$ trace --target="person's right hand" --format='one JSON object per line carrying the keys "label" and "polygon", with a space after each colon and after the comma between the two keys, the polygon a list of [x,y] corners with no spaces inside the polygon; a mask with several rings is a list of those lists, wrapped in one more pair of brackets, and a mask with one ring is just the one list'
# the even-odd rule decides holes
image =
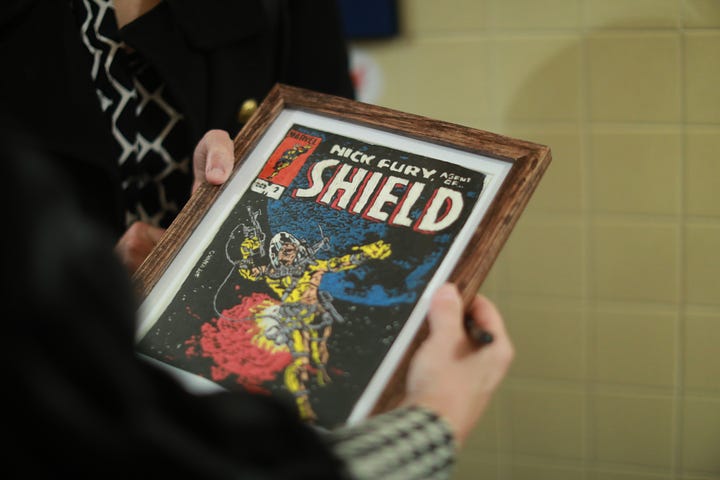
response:
{"label": "person's right hand", "polygon": [[430,333],[411,361],[407,380],[405,404],[422,406],[428,408],[447,420],[451,427],[458,445],[462,445],[467,436],[486,410],[492,396],[504,377],[514,357],[514,349],[506,332],[501,315],[492,302],[480,295],[475,296],[469,313],[478,326],[493,334],[493,343],[481,347],[475,346],[464,328],[462,300],[454,284],[445,284],[439,288],[433,297],[428,316]]}
{"label": "person's right hand", "polygon": [[166,230],[144,222],[136,221],[125,232],[115,246],[115,252],[119,257],[122,263],[127,269],[131,275],[135,272],[158,242]]}
{"label": "person's right hand", "polygon": [[[232,171],[234,163],[234,144],[228,133],[222,130],[209,130],[202,138],[196,146],[193,153],[193,192],[204,182],[214,185],[220,185],[228,179]],[[140,221],[132,224],[116,244],[115,251],[131,275],[135,272],[158,242],[166,230]]]}

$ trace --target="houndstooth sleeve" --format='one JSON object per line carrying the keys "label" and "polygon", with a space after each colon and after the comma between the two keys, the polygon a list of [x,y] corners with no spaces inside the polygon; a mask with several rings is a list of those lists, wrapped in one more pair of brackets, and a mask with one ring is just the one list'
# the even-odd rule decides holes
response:
{"label": "houndstooth sleeve", "polygon": [[429,410],[419,407],[405,407],[373,417],[359,424],[340,428],[328,433],[331,445],[336,454],[344,461],[350,477],[359,480],[369,479],[398,480],[445,480],[450,478],[455,459],[456,448],[451,430],[445,421]]}

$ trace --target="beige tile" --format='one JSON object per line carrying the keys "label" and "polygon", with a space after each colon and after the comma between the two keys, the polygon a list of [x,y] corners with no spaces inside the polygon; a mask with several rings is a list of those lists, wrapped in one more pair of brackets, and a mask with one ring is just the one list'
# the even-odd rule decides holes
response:
{"label": "beige tile", "polygon": [[545,128],[530,129],[526,128],[510,128],[508,135],[546,145],[551,148],[552,160],[528,204],[527,212],[568,213],[580,213],[584,210],[583,187],[583,163],[580,131],[576,128],[566,128],[560,127],[555,129]]}
{"label": "beige tile", "polygon": [[512,401],[516,387],[509,381],[505,381],[500,387],[493,397],[493,402],[498,405],[498,433],[497,431],[499,450],[504,453],[513,452],[513,426],[514,418],[513,416]]}
{"label": "beige tile", "polygon": [[686,227],[685,238],[685,299],[689,303],[720,305],[720,282],[717,277],[720,270],[720,227],[713,225],[690,225]]}
{"label": "beige tile", "polygon": [[499,285],[501,281],[502,271],[503,267],[500,259],[502,255],[502,251],[498,257],[488,273],[488,274],[480,288],[479,291],[490,298],[497,298],[499,294]]}
{"label": "beige tile", "polygon": [[585,25],[591,28],[626,28],[630,29],[649,28],[678,27],[679,21],[678,1],[674,0],[587,0]]}
{"label": "beige tile", "polygon": [[685,47],[685,95],[687,107],[687,121],[692,122],[720,124],[720,75],[720,32],[690,32],[686,34]]}
{"label": "beige tile", "polygon": [[567,36],[536,36],[499,37],[494,40],[492,48],[493,61],[489,73],[493,77],[492,89],[495,112],[507,120],[540,120],[544,122],[578,120],[580,115],[580,38],[571,34]]}
{"label": "beige tile", "polygon": [[489,5],[489,28],[502,29],[574,29],[580,26],[580,0],[544,0],[540,3],[536,0],[490,0]]}
{"label": "beige tile", "polygon": [[678,478],[682,480],[720,480],[720,474],[715,475],[698,473],[700,474],[685,474]]}
{"label": "beige tile", "polygon": [[451,38],[450,39],[427,41],[416,44],[409,60],[410,70],[404,73],[403,80],[407,80],[416,90],[416,104],[412,111],[427,116],[451,122],[459,123],[473,113],[487,111],[489,107],[488,88],[489,76],[485,59],[488,53],[488,44],[483,40],[466,40]]}
{"label": "beige tile", "polygon": [[685,317],[683,350],[684,354],[684,388],[720,392],[720,314],[686,314]]}
{"label": "beige tile", "polygon": [[512,443],[514,452],[529,455],[538,455],[569,459],[582,459],[584,454],[583,449],[584,441],[583,418],[585,395],[579,392],[523,389],[518,387],[512,390],[510,404],[512,423]]}
{"label": "beige tile", "polygon": [[500,251],[494,263],[491,267],[489,274],[480,290],[486,295],[494,299],[499,299],[504,287],[507,283],[509,262],[509,256],[507,246],[504,246]]}
{"label": "beige tile", "polygon": [[594,211],[609,213],[634,213],[668,215],[680,213],[680,183],[681,137],[679,129],[660,128],[649,131],[630,131],[626,129],[597,130],[591,135],[590,206]]}
{"label": "beige tile", "polygon": [[563,306],[546,307],[533,305],[519,306],[513,305],[502,310],[517,352],[511,370],[511,376],[535,378],[567,380],[580,380],[585,378],[585,334],[583,313],[581,307]]}
{"label": "beige tile", "polygon": [[382,105],[392,108],[396,108],[400,105],[407,106],[416,104],[416,86],[410,83],[403,76],[412,66],[409,61],[412,56],[413,49],[412,45],[406,42],[395,42],[392,48],[379,48],[376,43],[359,41],[350,45],[351,63],[357,82],[362,82],[357,92],[358,99],[364,102]]}
{"label": "beige tile", "polygon": [[682,463],[685,469],[691,471],[700,471],[720,475],[720,457],[719,453],[720,437],[720,398],[685,398],[683,406],[682,449]]}
{"label": "beige tile", "polygon": [[416,113],[418,107],[417,94],[419,82],[414,71],[422,55],[421,48],[415,44],[405,41],[398,41],[391,44],[382,44],[362,42],[356,42],[353,47],[360,50],[370,56],[379,69],[380,80],[379,95],[375,103],[388,107],[412,113]]}
{"label": "beige tile", "polygon": [[588,36],[587,52],[589,91],[589,104],[591,119],[595,121],[638,122],[676,122],[680,120],[680,59],[679,39],[677,35],[660,33],[644,34],[598,34]]}
{"label": "beige tile", "polygon": [[645,224],[597,223],[592,229],[590,276],[592,280],[590,287],[595,299],[608,300],[674,302],[678,301],[678,230],[676,226],[650,223]]}
{"label": "beige tile", "polygon": [[488,111],[475,110],[466,112],[469,114],[466,119],[459,118],[458,123],[477,129],[500,134],[507,135],[506,126],[503,122]]}
{"label": "beige tile", "polygon": [[537,465],[522,464],[515,462],[512,467],[512,480],[578,480],[583,478],[584,471],[582,468],[565,466]]}
{"label": "beige tile", "polygon": [[462,456],[476,456],[480,454],[492,453],[498,451],[498,407],[499,399],[494,398],[480,420],[469,434],[463,446]]}
{"label": "beige tile", "polygon": [[640,472],[636,470],[630,471],[608,471],[599,469],[590,473],[587,480],[670,480],[673,478],[672,473],[664,474]]}
{"label": "beige tile", "polygon": [[521,219],[512,233],[505,248],[507,276],[501,287],[506,291],[513,293],[544,294],[577,297],[583,295],[583,233],[581,225],[561,221],[547,222],[542,224],[526,222]]}
{"label": "beige tile", "polygon": [[720,217],[720,188],[718,188],[717,181],[720,177],[720,128],[689,128],[686,137],[686,152],[685,183],[684,187],[686,207],[686,211],[689,215],[708,216]]}
{"label": "beige tile", "polygon": [[421,35],[447,31],[451,32],[483,29],[487,24],[487,0],[447,0],[440,2],[436,0],[401,0],[399,13],[403,30],[415,35]]}
{"label": "beige tile", "polygon": [[595,450],[595,460],[602,462],[637,465],[660,468],[672,465],[672,444],[673,403],[671,398],[611,395],[599,394],[594,396],[591,421]]}
{"label": "beige tile", "polygon": [[686,0],[682,1],[683,11],[684,26],[691,28],[715,28],[720,27],[720,3],[716,0]]}
{"label": "beige tile", "polygon": [[675,368],[677,357],[675,343],[677,324],[677,316],[674,312],[664,311],[623,311],[599,310],[592,313],[592,358],[591,362],[594,380],[605,383],[639,385],[644,386],[671,387],[675,385]]}
{"label": "beige tile", "polygon": [[[468,43],[454,40],[414,41],[403,40],[386,44],[378,44],[374,42],[356,42],[354,48],[370,58],[378,68],[378,97],[373,103],[406,112],[423,115],[459,124],[471,126],[469,120],[485,120],[489,117],[488,78],[483,62],[490,62],[482,58],[487,45],[481,40]],[[465,55],[481,58],[480,62],[466,62]]]}
{"label": "beige tile", "polygon": [[497,460],[486,456],[481,456],[473,455],[472,452],[467,452],[460,455],[454,469],[451,480],[476,480],[480,478],[492,479],[497,478],[498,470]]}

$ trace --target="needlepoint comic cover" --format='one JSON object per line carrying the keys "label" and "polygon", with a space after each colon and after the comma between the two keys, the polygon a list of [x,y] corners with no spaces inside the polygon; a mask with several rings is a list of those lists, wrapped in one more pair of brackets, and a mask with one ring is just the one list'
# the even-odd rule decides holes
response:
{"label": "needlepoint comic cover", "polygon": [[201,376],[229,390],[239,389],[280,397],[293,404],[305,420],[327,428],[344,423],[384,358],[483,191],[488,174],[448,162],[360,140],[296,123],[290,126],[237,201],[159,317],[138,341],[139,352],[156,360]]}

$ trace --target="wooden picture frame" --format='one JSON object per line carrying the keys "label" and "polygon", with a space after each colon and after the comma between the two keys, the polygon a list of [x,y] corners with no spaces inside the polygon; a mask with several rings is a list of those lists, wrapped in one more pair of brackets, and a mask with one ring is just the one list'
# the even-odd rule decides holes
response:
{"label": "wooden picture frame", "polygon": [[[547,146],[381,107],[277,84],[235,139],[236,166],[230,179],[221,187],[203,185],[198,189],[134,277],[141,300],[137,342],[141,356],[170,369],[191,388],[239,388],[294,397],[302,416],[324,427],[353,422],[393,407],[402,399],[405,371],[412,355],[427,334],[424,319],[432,292],[447,279],[456,283],[467,306],[477,292],[552,158]],[[236,336],[247,336],[239,348]]]}

